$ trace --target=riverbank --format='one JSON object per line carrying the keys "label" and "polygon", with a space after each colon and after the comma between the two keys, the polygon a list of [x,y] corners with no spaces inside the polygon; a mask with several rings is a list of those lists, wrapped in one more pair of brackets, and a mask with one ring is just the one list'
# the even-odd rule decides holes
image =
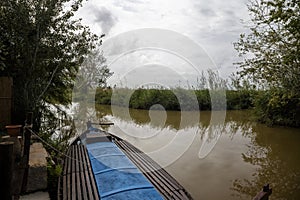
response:
{"label": "riverbank", "polygon": [[[137,89],[122,88],[118,89],[104,89],[98,88],[96,92],[95,99],[97,104],[109,105],[128,106],[135,109],[150,109],[150,107],[156,104],[159,104],[163,106],[165,110],[173,110],[175,111],[182,110],[182,105],[180,105],[183,101],[185,110],[211,110],[212,106],[211,91],[207,89],[199,90],[191,90],[179,88],[169,89],[145,89],[141,88]],[[226,110],[233,110],[248,109],[253,107],[254,103],[253,98],[257,93],[257,91],[251,90],[226,90],[222,91],[218,91],[221,99],[223,97],[226,102]],[[127,101],[127,100],[129,100],[129,105]],[[77,99],[80,100],[80,97]]]}
{"label": "riverbank", "polygon": [[[137,109],[143,109],[147,110],[152,109],[161,109],[177,111],[190,110],[199,110],[203,111],[212,109],[212,101],[214,105],[213,109],[216,110],[220,109],[223,110],[236,110],[253,109],[254,113],[253,117],[258,121],[271,126],[275,125],[296,127],[300,127],[300,98],[298,94],[293,93],[290,91],[283,91],[279,89],[261,90],[248,89],[230,90],[231,89],[213,91],[208,89],[197,90],[177,88],[169,89],[148,89],[140,88],[136,89],[124,88],[104,88],[106,89],[98,88],[95,95],[95,103],[103,105],[114,105]],[[77,96],[75,101],[80,101],[82,97]],[[157,104],[161,106],[153,106]]]}

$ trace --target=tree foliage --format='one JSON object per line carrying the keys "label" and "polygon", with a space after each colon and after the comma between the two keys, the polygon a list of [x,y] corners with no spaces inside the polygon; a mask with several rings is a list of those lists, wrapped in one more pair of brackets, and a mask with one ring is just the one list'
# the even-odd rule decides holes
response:
{"label": "tree foliage", "polygon": [[98,87],[102,88],[106,88],[107,86],[107,80],[113,73],[111,72],[106,64],[106,60],[104,56],[103,57],[103,52],[98,48],[96,48],[96,49],[92,51],[87,55],[85,59],[81,65],[77,74],[75,88],[74,86],[74,91],[77,93],[83,92],[83,90],[88,90],[88,88],[96,89]]}
{"label": "tree foliage", "polygon": [[282,87],[292,89],[296,91],[300,91],[300,70],[299,66],[300,50],[300,5],[299,1],[293,0],[251,0],[248,6],[248,8],[252,18],[252,23],[249,34],[241,34],[239,41],[235,43],[235,47],[242,56],[248,55],[246,59],[243,62],[239,63],[242,68],[241,75],[249,75],[258,80],[267,82],[271,86]]}
{"label": "tree foliage", "polygon": [[[239,63],[241,69],[239,72],[240,77],[252,78],[253,81],[266,86],[268,95],[259,96],[256,105],[260,111],[268,116],[273,116],[272,119],[265,119],[262,121],[270,121],[274,123],[285,125],[300,125],[300,65],[299,67],[300,57],[300,2],[295,0],[250,0],[248,7],[251,17],[250,33],[246,34],[241,34],[239,41],[234,44],[236,49],[241,55],[245,57],[243,61]],[[281,106],[286,105],[286,101],[290,102],[288,107],[292,113],[289,118],[285,115],[287,106]],[[275,120],[274,116],[279,116]]]}
{"label": "tree foliage", "polygon": [[47,110],[47,104],[52,103],[67,105],[71,100],[71,92],[78,68],[83,61],[86,55],[101,42],[100,37],[92,33],[88,27],[81,24],[81,20],[72,18],[81,5],[83,0],[42,0],[38,1],[34,0],[1,0],[0,5],[0,76],[10,76],[14,78],[14,113],[13,118],[15,122],[22,123],[26,111],[33,110],[35,115],[35,123],[39,126],[41,117],[43,111]]}

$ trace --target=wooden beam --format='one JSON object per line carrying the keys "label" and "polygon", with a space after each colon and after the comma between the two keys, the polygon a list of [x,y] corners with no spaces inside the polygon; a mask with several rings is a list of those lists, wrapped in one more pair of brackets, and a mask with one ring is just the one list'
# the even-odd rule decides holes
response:
{"label": "wooden beam", "polygon": [[32,118],[32,112],[28,112],[30,113],[27,113],[26,118],[24,129],[24,150],[23,159],[25,163],[24,164],[25,169],[23,178],[22,187],[22,192],[25,193],[27,189],[28,176],[29,164],[30,145],[31,136]]}
{"label": "wooden beam", "polygon": [[1,199],[6,200],[11,200],[12,198],[11,182],[13,174],[13,166],[14,162],[13,155],[13,147],[14,143],[12,142],[1,142],[0,145],[0,189]]}
{"label": "wooden beam", "polygon": [[114,125],[114,123],[112,122],[94,122],[88,121],[87,124],[87,129],[91,127],[91,125]]}
{"label": "wooden beam", "polygon": [[0,129],[4,129],[5,126],[11,124],[11,120],[12,106],[13,105],[12,102],[13,92],[12,88],[13,84],[13,79],[9,77],[0,77]]}

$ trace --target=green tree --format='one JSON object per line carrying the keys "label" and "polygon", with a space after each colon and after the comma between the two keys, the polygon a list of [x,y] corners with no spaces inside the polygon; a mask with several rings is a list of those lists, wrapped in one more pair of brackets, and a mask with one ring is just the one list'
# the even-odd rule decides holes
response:
{"label": "green tree", "polygon": [[241,56],[249,55],[247,59],[246,57],[243,62],[239,63],[242,69],[240,73],[242,75],[249,75],[257,80],[266,82],[270,86],[289,88],[295,91],[300,91],[300,70],[299,66],[300,50],[300,5],[299,1],[293,0],[271,0],[265,1],[251,0],[248,9],[252,17],[252,23],[249,34],[241,34],[239,41],[235,43],[235,47],[239,52]]}
{"label": "green tree", "polygon": [[2,0],[0,3],[0,44],[1,48],[0,55],[0,76],[9,76],[14,78],[14,107],[13,117],[14,123],[19,123],[23,124],[26,111],[34,111],[35,129],[39,129],[43,113],[49,111],[49,104],[55,104],[66,105],[71,102],[71,93],[77,71],[87,54],[101,42],[100,37],[92,33],[89,28],[81,24],[81,20],[72,18],[81,5],[83,0],[43,0],[39,1],[33,0]]}
{"label": "green tree", "polygon": [[[265,113],[265,116],[274,116],[275,113],[281,120],[273,119],[263,119],[270,122],[285,125],[300,125],[300,69],[299,64],[300,60],[300,2],[295,0],[250,0],[248,7],[251,17],[250,33],[246,34],[241,34],[239,41],[234,44],[236,49],[241,55],[245,57],[243,61],[238,63],[242,69],[238,72],[241,78],[251,78],[257,85],[266,85],[269,95],[258,96],[256,106],[260,111],[260,113]],[[287,105],[293,104],[293,107],[287,106],[294,111],[288,115],[292,118],[285,120],[286,106],[279,108],[282,104]],[[276,98],[272,97],[276,94]],[[263,100],[260,98],[268,98]],[[272,109],[276,106],[276,110]]]}

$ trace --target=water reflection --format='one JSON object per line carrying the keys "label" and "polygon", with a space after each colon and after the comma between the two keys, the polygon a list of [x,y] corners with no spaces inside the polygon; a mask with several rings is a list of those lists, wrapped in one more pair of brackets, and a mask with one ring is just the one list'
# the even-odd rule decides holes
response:
{"label": "water reflection", "polygon": [[255,173],[253,173],[253,179],[251,180],[243,179],[239,178],[234,181],[232,189],[240,196],[245,195],[252,196],[256,194],[258,189],[263,185],[269,182],[273,188],[272,199],[290,199],[300,199],[300,162],[299,149],[300,151],[299,143],[300,139],[299,134],[299,129],[275,128],[269,128],[259,124],[258,124],[252,128],[251,142],[248,146],[248,150],[246,153],[242,153],[243,160],[248,163],[257,166]]}
{"label": "water reflection", "polygon": [[[113,121],[118,126],[103,128],[122,137],[147,153],[159,163],[163,165],[192,195],[196,199],[252,199],[265,183],[270,183],[273,190],[272,199],[299,199],[300,195],[300,133],[299,129],[283,128],[271,128],[253,122],[249,119],[250,111],[228,111],[227,115],[223,126],[211,123],[211,113],[207,111],[199,112],[152,111],[138,110],[129,110],[130,116],[124,114],[122,108],[113,114],[109,106],[100,106],[96,108],[97,118]],[[199,159],[200,149],[205,140],[209,146],[208,150],[215,146],[205,159]],[[171,164],[166,166],[170,161],[171,155],[178,155],[171,159]],[[166,148],[162,153],[156,150]],[[182,120],[182,114],[188,116]]]}
{"label": "water reflection", "polygon": [[[113,113],[111,108],[108,106],[99,105],[96,107],[97,113],[97,118],[102,119],[106,116],[114,116],[123,121],[132,122],[138,125],[144,125],[148,124],[153,127],[160,128],[171,128],[177,130],[196,126],[200,120],[192,120],[195,119],[199,119],[200,115],[199,112],[185,112],[171,111],[151,110],[152,111],[145,110],[129,109],[129,115],[125,114],[128,108],[118,107],[114,107],[115,112]],[[161,113],[166,114],[165,123],[156,123],[160,120],[155,120],[156,117],[161,118]],[[206,115],[203,121],[207,123],[206,126],[209,124],[210,116]],[[186,120],[182,121],[182,115],[188,115],[190,120]],[[152,121],[149,112],[153,114]],[[211,112],[206,112],[209,113]]]}

